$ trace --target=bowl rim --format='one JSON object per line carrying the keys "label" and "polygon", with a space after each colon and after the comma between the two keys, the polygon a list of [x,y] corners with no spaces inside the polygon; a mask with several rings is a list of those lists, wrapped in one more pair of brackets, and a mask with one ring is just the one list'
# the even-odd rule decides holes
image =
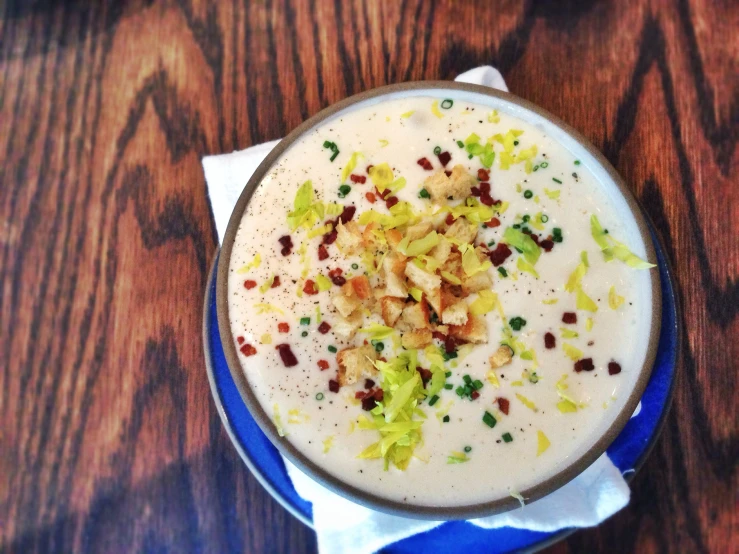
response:
{"label": "bowl rim", "polygon": [[[638,202],[625,182],[601,152],[580,133],[554,115],[534,104],[513,94],[485,86],[447,81],[415,81],[379,87],[348,97],[325,108],[299,125],[277,144],[257,168],[246,184],[231,214],[221,248],[217,269],[216,300],[218,324],[229,369],[243,401],[260,428],[282,455],[307,475],[333,492],[363,506],[383,512],[408,518],[434,520],[457,520],[478,518],[505,512],[519,507],[518,499],[507,497],[461,506],[424,506],[390,500],[349,485],[309,459],[285,438],[280,437],[269,415],[265,412],[246,379],[234,340],[226,340],[231,334],[228,298],[228,279],[231,254],[236,235],[249,201],[257,187],[272,166],[287,149],[308,131],[323,121],[358,103],[399,92],[441,91],[476,93],[513,104],[535,113],[563,131],[584,148],[605,171],[625,201],[635,221],[646,251],[646,260],[656,264],[656,254],[647,225]],[[629,397],[609,427],[587,451],[547,479],[519,492],[529,504],[553,492],[572,480],[600,457],[620,433],[633,414],[647,385],[656,356],[661,324],[661,289],[659,283],[659,272],[650,270],[650,280],[652,304],[649,341],[644,361]]]}

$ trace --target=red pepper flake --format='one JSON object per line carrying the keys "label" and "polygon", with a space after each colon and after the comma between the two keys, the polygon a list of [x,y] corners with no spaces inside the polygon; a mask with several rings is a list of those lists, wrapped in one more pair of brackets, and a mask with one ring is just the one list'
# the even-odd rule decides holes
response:
{"label": "red pepper flake", "polygon": [[326,245],[329,245],[334,243],[337,237],[337,230],[335,229],[330,232],[323,235],[322,243]]}
{"label": "red pepper flake", "polygon": [[474,197],[480,197],[481,192],[479,188],[475,186],[471,187],[471,195]]}
{"label": "red pepper flake", "polygon": [[309,295],[314,295],[318,293],[319,292],[315,285],[314,281],[310,279],[307,279],[303,288],[303,292],[304,292]]}
{"label": "red pepper flake", "polygon": [[239,345],[243,344],[245,340],[243,336],[238,336],[237,338],[237,342]]}
{"label": "red pepper flake", "polygon": [[595,368],[593,363],[592,358],[585,358],[580,360],[575,363],[574,368],[575,372],[588,371],[593,371]]}
{"label": "red pepper flake", "polygon": [[499,406],[500,411],[506,415],[509,415],[509,411],[510,403],[506,398],[500,397],[496,399]]}
{"label": "red pepper flake", "polygon": [[338,381],[337,381],[333,379],[329,380],[329,391],[333,392],[334,393],[338,393],[340,388]]}
{"label": "red pepper flake", "polygon": [[470,395],[471,400],[476,400],[478,397],[479,399],[480,393],[476,390],[474,391],[472,391],[472,393]]}
{"label": "red pepper flake", "polygon": [[351,173],[350,178],[353,183],[360,184],[365,184],[366,182],[366,176],[352,174]]}
{"label": "red pepper flake", "polygon": [[485,169],[481,168],[477,170],[477,179],[480,181],[489,181],[489,171]]}
{"label": "red pepper flake", "polygon": [[443,152],[441,152],[438,156],[438,158],[443,167],[444,166],[445,166],[450,162],[451,158],[451,154],[447,151]]}
{"label": "red pepper flake", "polygon": [[621,366],[617,362],[613,361],[608,363],[608,371],[609,375],[615,375],[621,372]]}
{"label": "red pepper flake", "polygon": [[371,389],[375,386],[375,382],[371,379],[366,379],[364,384],[364,388],[367,389]]}
{"label": "red pepper flake", "polygon": [[278,344],[275,348],[279,353],[281,359],[283,363],[286,367],[291,367],[297,365],[298,361],[293,353],[289,344]]}
{"label": "red pepper flake", "polygon": [[419,165],[425,170],[429,171],[433,170],[433,167],[431,163],[427,158],[423,157],[417,161],[418,165]]}
{"label": "red pepper flake", "polygon": [[320,261],[322,261],[328,258],[329,254],[325,246],[326,245],[321,244],[318,248],[318,257]]}
{"label": "red pepper flake", "polygon": [[257,285],[256,281],[252,280],[246,280],[245,282],[244,280],[244,285],[245,289],[249,290],[257,286]]}
{"label": "red pepper flake", "polygon": [[505,261],[512,253],[512,252],[506,243],[497,243],[495,250],[490,251],[489,257],[494,266],[498,267],[505,262]]}
{"label": "red pepper flake", "polygon": [[284,322],[280,322],[279,324],[278,322],[278,332],[283,333],[288,333],[290,329],[290,327],[288,323]]}
{"label": "red pepper flake", "polygon": [[452,225],[454,223],[455,219],[451,213],[449,213],[446,218],[444,222],[448,225]]}
{"label": "red pepper flake", "polygon": [[323,371],[329,368],[329,364],[328,361],[321,359],[322,360],[318,360],[317,364],[320,370]]}
{"label": "red pepper flake", "polygon": [[547,332],[544,336],[544,341],[546,350],[547,349],[551,349],[555,348],[556,344],[556,339],[554,335],[550,332]]}
{"label": "red pepper flake", "polygon": [[345,206],[341,214],[338,219],[345,225],[353,218],[356,211],[356,207],[352,205],[348,206]]}
{"label": "red pepper flake", "polygon": [[331,325],[329,324],[325,321],[324,321],[319,325],[318,330],[321,334],[325,334],[331,329]]}
{"label": "red pepper flake", "polygon": [[376,198],[375,194],[371,192],[367,192],[365,195],[366,199],[371,203],[375,203],[376,202]]}
{"label": "red pepper flake", "polygon": [[501,224],[500,220],[496,217],[493,217],[491,220],[485,223],[485,226],[489,228],[495,228],[500,226]]}
{"label": "red pepper flake", "polygon": [[564,312],[562,318],[562,322],[566,324],[576,324],[577,322],[577,314],[574,312]]}
{"label": "red pepper flake", "polygon": [[542,240],[539,244],[546,252],[550,252],[554,247],[555,242],[554,244],[553,240],[549,239]]}
{"label": "red pepper flake", "polygon": [[392,208],[395,204],[396,205],[399,201],[398,197],[393,196],[386,199],[386,205],[388,209]]}
{"label": "red pepper flake", "polygon": [[273,280],[272,284],[270,288],[277,288],[281,283],[280,278],[279,276],[275,276]]}
{"label": "red pepper flake", "polygon": [[243,344],[240,349],[243,355],[248,357],[256,354],[258,352],[257,351],[254,346],[251,345],[247,343],[248,344]]}

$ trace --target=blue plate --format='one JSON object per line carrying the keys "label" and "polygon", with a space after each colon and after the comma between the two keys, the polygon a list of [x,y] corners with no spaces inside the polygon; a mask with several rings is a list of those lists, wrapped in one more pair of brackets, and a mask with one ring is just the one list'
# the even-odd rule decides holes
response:
{"label": "blue plate", "polygon": [[[220,416],[233,443],[249,469],[274,498],[296,517],[308,526],[312,526],[312,506],[298,495],[291,482],[280,454],[263,433],[248,411],[231,376],[222,347],[218,327],[215,297],[216,281],[215,276],[216,258],[210,276],[205,298],[204,317],[204,334],[205,356],[211,390]],[[622,432],[606,451],[617,467],[630,479],[646,458],[660,432],[671,402],[675,380],[679,335],[676,300],[671,275],[660,243],[650,225],[659,265],[663,309],[661,332],[656,359],[652,374],[642,399],[640,416],[628,422]],[[467,551],[504,552],[539,549],[560,539],[574,530],[568,529],[552,532],[537,532],[508,528],[486,530],[462,521],[446,522],[427,532],[404,539],[383,550],[389,553],[415,553],[421,551],[463,552]]]}

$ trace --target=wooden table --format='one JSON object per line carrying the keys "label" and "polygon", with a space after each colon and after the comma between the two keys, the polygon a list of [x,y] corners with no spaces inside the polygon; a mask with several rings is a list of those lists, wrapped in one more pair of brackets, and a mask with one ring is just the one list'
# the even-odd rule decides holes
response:
{"label": "wooden table", "polygon": [[345,96],[391,82],[450,78],[474,65],[493,64],[501,70],[513,92],[548,109],[588,136],[628,180],[661,234],[677,278],[683,329],[680,374],[674,406],[653,454],[634,482],[631,505],[596,529],[581,531],[553,548],[552,552],[727,552],[737,536],[737,407],[738,311],[739,131],[739,4],[726,0],[501,3],[340,1],[67,1],[48,8],[26,0],[5,0],[0,25],[0,421],[0,552],[303,552],[317,549],[313,533],[285,512],[250,475],[227,438],[210,397],[201,342],[202,298],[209,264],[217,245],[200,163],[203,155],[231,151],[283,136],[310,115]]}

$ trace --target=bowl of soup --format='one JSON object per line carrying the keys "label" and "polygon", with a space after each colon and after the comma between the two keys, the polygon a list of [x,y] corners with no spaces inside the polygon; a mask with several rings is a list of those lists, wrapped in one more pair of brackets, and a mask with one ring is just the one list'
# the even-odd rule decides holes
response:
{"label": "bowl of soup", "polygon": [[634,412],[652,371],[659,331],[661,300],[653,246],[639,206],[618,174],[587,140],[554,116],[518,97],[480,86],[445,82],[418,82],[379,88],[341,101],[306,121],[282,140],[249,179],[230,219],[218,264],[217,301],[219,327],[230,370],[249,411],[282,455],[330,490],[367,507],[407,517],[438,519],[465,519],[498,513],[532,502],[566,484],[602,455]]}

